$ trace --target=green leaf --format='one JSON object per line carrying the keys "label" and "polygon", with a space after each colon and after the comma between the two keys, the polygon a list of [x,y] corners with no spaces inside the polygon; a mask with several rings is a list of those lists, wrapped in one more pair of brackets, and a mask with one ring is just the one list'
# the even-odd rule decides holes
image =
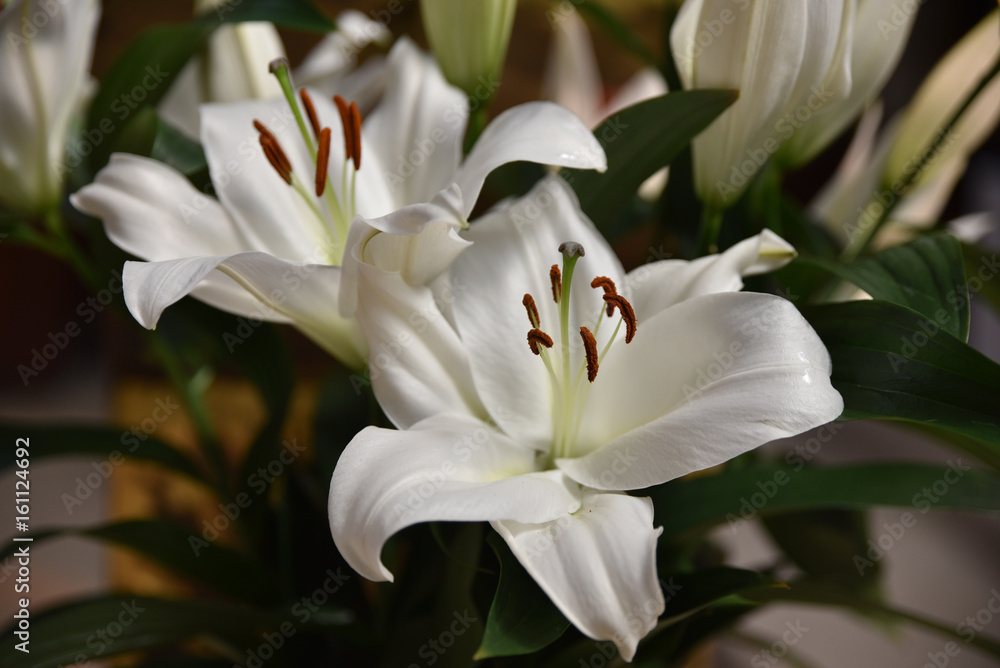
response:
{"label": "green leaf", "polygon": [[158,26],[145,31],[132,41],[122,54],[105,74],[90,109],[85,137],[99,137],[99,141],[92,141],[94,149],[91,155],[91,166],[95,171],[104,165],[115,148],[119,136],[137,110],[157,105],[191,56],[201,49],[216,26],[205,22],[189,23],[190,24]]}
{"label": "green leaf", "polygon": [[725,90],[696,90],[675,92],[639,103],[616,114],[595,130],[595,134],[607,153],[609,170],[603,174],[593,171],[564,169],[561,173],[575,190],[585,213],[602,229],[613,223],[618,212],[626,206],[644,180],[673,160],[689,143],[700,132],[737,99],[737,92]]}
{"label": "green leaf", "polygon": [[[29,438],[32,462],[45,458],[69,456],[96,457],[103,461],[94,465],[105,470],[107,465],[114,467],[123,458],[156,463],[204,484],[199,467],[183,453],[155,438],[142,433],[135,435],[130,431],[86,425],[53,427],[32,424],[0,423],[0,441],[13,444],[19,438]],[[3,449],[0,467],[11,467],[16,459],[14,447]]]}
{"label": "green leaf", "polygon": [[772,602],[810,603],[819,605],[845,607],[870,616],[887,617],[916,624],[950,637],[961,640],[963,644],[969,644],[1000,658],[1000,643],[990,639],[983,634],[976,634],[972,637],[958,635],[954,627],[949,624],[940,623],[861,597],[846,589],[808,581],[793,582],[787,590],[761,590],[750,595],[753,599],[763,603]]}
{"label": "green leaf", "polygon": [[[252,601],[266,600],[271,593],[267,585],[272,581],[260,567],[233,549],[203,540],[201,532],[187,529],[171,522],[156,520],[132,520],[83,529],[71,528],[36,532],[32,534],[34,545],[59,536],[74,535],[92,539],[128,549],[165,568],[174,574],[238,599]],[[24,544],[11,542],[0,553],[0,560],[5,559]]]}
{"label": "green leaf", "polygon": [[151,157],[173,167],[186,176],[191,176],[206,171],[208,168],[206,156],[200,144],[185,135],[163,119],[159,119],[151,153]]}
{"label": "green leaf", "polygon": [[1000,439],[1000,366],[968,345],[943,330],[933,321],[907,308],[884,302],[867,300],[805,308],[803,312],[830,352],[833,363],[832,382],[845,400],[844,419],[879,418],[929,423],[998,446]]}
{"label": "green leaf", "polygon": [[[217,648],[220,643],[243,660],[247,648],[261,645],[261,632],[274,631],[285,621],[300,627],[302,622],[291,617],[287,609],[277,613],[230,604],[205,600],[175,600],[129,595],[108,595],[76,602],[42,614],[31,619],[30,658],[32,668],[48,668],[106,658],[126,653],[173,645],[197,637],[208,637]],[[25,654],[14,649],[14,627],[8,627],[3,639],[3,649],[0,653],[0,668],[12,668],[25,665]],[[335,617],[314,615],[309,622],[313,627],[321,621],[332,624],[348,623],[352,617],[345,613]]]}
{"label": "green leaf", "polygon": [[524,569],[498,535],[492,533],[487,539],[501,564],[500,580],[489,613],[482,642],[475,655],[474,659],[529,654],[542,649],[558,639],[569,626],[569,622]]}
{"label": "green leaf", "polygon": [[661,577],[666,602],[665,617],[657,628],[661,629],[673,624],[712,604],[728,600],[735,601],[734,597],[742,596],[745,592],[762,588],[785,587],[785,584],[759,572],[727,567],[718,567],[698,571],[694,573]]}
{"label": "green leaf", "polygon": [[204,13],[198,17],[198,21],[208,24],[223,22],[267,21],[288,29],[320,33],[333,31],[336,27],[333,21],[308,0],[231,0],[212,10]]}
{"label": "green leaf", "polygon": [[[946,509],[981,512],[1000,512],[1000,477],[985,472],[960,470],[968,463],[957,458],[940,466],[909,464],[882,464],[847,466],[832,468],[802,468],[773,464],[726,471],[693,479],[678,479],[650,490],[658,522],[664,526],[664,535],[668,540],[691,531],[729,522],[734,531],[744,521],[765,513],[824,508],[863,509],[875,506],[885,506],[917,508],[920,513]],[[946,493],[939,495],[924,493],[937,483],[947,485]]]}
{"label": "green leaf", "polygon": [[907,307],[923,315],[960,340],[967,341],[970,317],[968,288],[963,269],[962,247],[954,237],[944,234],[920,238],[908,244],[888,249],[873,257],[849,264],[835,261],[803,258],[799,262],[815,264],[863,289],[876,299]]}

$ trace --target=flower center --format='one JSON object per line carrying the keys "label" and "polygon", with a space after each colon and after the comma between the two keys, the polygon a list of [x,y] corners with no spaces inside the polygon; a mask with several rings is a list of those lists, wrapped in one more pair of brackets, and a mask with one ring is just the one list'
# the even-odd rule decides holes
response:
{"label": "flower center", "polygon": [[[593,289],[602,289],[605,307],[600,310],[592,329],[585,326],[578,327],[582,344],[582,353],[574,371],[572,364],[571,343],[569,334],[570,298],[574,271],[578,259],[586,254],[583,247],[574,241],[560,245],[559,250],[563,255],[563,268],[553,264],[549,272],[553,299],[559,307],[559,335],[558,348],[552,336],[544,331],[536,303],[530,294],[524,294],[523,302],[531,327],[526,337],[531,352],[540,357],[549,374],[553,399],[553,448],[551,454],[553,458],[572,457],[591,384],[596,381],[600,366],[624,323],[626,345],[632,341],[637,331],[637,322],[633,308],[626,298],[618,294],[616,286],[609,277],[596,276],[590,284]],[[599,351],[596,336],[604,320],[613,318],[616,309],[620,315],[614,331],[603,348]]]}
{"label": "flower center", "polygon": [[361,165],[361,116],[356,102],[348,103],[338,95],[333,98],[339,112],[344,138],[344,163],[339,191],[339,198],[329,173],[329,165],[332,133],[330,128],[322,126],[310,94],[304,88],[298,91],[305,114],[305,118],[296,98],[287,60],[280,58],[270,63],[270,69],[279,82],[295,118],[303,140],[315,164],[313,188],[309,190],[294,171],[287,155],[273,133],[262,123],[255,119],[254,126],[259,133],[259,140],[265,156],[278,175],[292,188],[306,204],[312,215],[310,222],[312,233],[319,247],[324,249],[329,264],[337,265],[341,263],[350,223],[356,212],[356,177]]}

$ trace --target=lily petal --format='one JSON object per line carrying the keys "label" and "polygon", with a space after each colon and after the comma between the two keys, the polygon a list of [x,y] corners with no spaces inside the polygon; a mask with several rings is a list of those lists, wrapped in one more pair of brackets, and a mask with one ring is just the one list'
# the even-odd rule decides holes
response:
{"label": "lily petal", "polygon": [[429,286],[407,284],[398,271],[390,271],[358,261],[358,289],[364,296],[358,302],[354,315],[369,343],[370,349],[368,373],[377,397],[390,420],[401,429],[406,429],[427,417],[444,412],[486,418],[486,413],[473,387],[468,357],[458,335],[439,308],[436,296]]}
{"label": "lily petal", "polygon": [[386,26],[369,18],[364,14],[356,10],[346,10],[337,16],[337,29],[323,38],[310,52],[302,63],[295,71],[295,82],[300,86],[320,89],[328,94],[339,93],[349,100],[355,100],[355,95],[345,95],[340,84],[342,79],[350,73],[357,61],[357,54],[373,42],[386,46],[391,41],[392,35]]}
{"label": "lily petal", "polygon": [[843,411],[843,400],[830,383],[831,362],[822,341],[790,302],[773,296],[753,293],[719,293],[685,301],[640,324],[638,334],[632,344],[613,347],[604,361],[590,395],[591,410],[585,410],[576,453],[589,453],[579,458],[556,460],[556,465],[576,481],[599,490],[630,490],[651,486],[721,463],[771,440],[791,436],[833,420]]}
{"label": "lily petal", "polygon": [[[130,312],[144,326],[152,330],[165,309],[189,293],[219,308],[245,317],[276,322],[290,322],[322,347],[351,367],[360,368],[365,358],[366,349],[355,322],[341,317],[336,308],[340,267],[288,262],[260,252],[246,252],[228,256],[192,257],[151,263],[127,262],[123,274],[125,300]],[[236,302],[231,298],[237,284],[247,296]]]}
{"label": "lily petal", "polygon": [[495,521],[491,524],[505,540],[519,561],[566,617],[584,634],[597,640],[612,640],[626,662],[633,660],[638,642],[654,627],[665,605],[656,570],[656,545],[663,528],[652,528],[653,508],[650,499],[587,490],[583,495],[580,509],[545,524],[535,524],[512,521]]}
{"label": "lily petal", "polygon": [[647,319],[673,305],[693,297],[720,292],[736,292],[743,287],[742,277],[774,271],[789,263],[797,255],[793,247],[768,229],[755,236],[744,240],[720,254],[703,257],[692,261],[666,260],[645,265],[630,272],[626,280],[633,306],[640,320]]}
{"label": "lily petal", "polygon": [[611,249],[579,208],[576,196],[562,178],[552,175],[540,182],[527,196],[476,221],[466,235],[475,244],[455,260],[450,276],[462,286],[453,305],[455,323],[469,356],[476,389],[493,418],[508,434],[540,446],[551,441],[552,424],[549,376],[541,360],[532,355],[525,337],[531,325],[522,302],[524,294],[532,294],[540,315],[540,328],[554,337],[560,332],[558,309],[553,299],[548,268],[563,261],[557,247],[568,240],[583,244],[586,254],[576,265],[570,317],[575,338],[580,324],[591,326],[605,307],[600,291],[591,289],[589,283],[597,275],[607,276],[620,285],[623,281],[623,269]]}
{"label": "lily petal", "polygon": [[431,56],[422,52],[408,38],[400,38],[388,55],[386,91],[381,102],[365,122],[363,132],[381,168],[379,175],[385,179],[390,196],[390,206],[375,215],[380,215],[405,205],[429,201],[437,192],[450,184],[461,159],[462,145],[468,114],[468,104],[465,94],[447,83]]}
{"label": "lily petal", "polygon": [[159,161],[130,154],[114,153],[106,167],[99,172],[94,182],[71,196],[71,203],[80,211],[103,220],[108,237],[117,245],[133,255],[149,261],[160,261],[196,255],[228,255],[255,248],[236,222],[216,200],[198,191],[180,172]]}
{"label": "lily petal", "polygon": [[460,187],[465,206],[465,218],[469,216],[477,200],[486,177],[499,166],[513,161],[527,161],[541,164],[584,169],[595,169],[603,173],[607,168],[606,156],[603,148],[585,124],[573,113],[555,104],[547,102],[532,102],[513,107],[503,112],[486,127],[460,169],[455,180]]}
{"label": "lily petal", "polygon": [[363,576],[374,581],[392,580],[392,574],[380,560],[381,549],[390,536],[409,525],[430,521],[466,521],[511,520],[533,523],[548,521],[578,509],[581,504],[563,475],[557,472],[533,473],[534,454],[479,420],[442,414],[428,419],[403,432],[369,427],[354,437],[341,456],[332,478],[328,506],[333,539],[350,566]]}

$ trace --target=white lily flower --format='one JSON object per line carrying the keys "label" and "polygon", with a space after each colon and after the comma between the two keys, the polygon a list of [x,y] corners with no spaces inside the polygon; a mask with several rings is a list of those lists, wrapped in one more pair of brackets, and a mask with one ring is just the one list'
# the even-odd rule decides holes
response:
{"label": "white lily flower", "polygon": [[[341,109],[326,97],[302,95],[309,123],[293,114],[285,100],[203,105],[201,137],[218,199],[202,195],[180,173],[159,161],[117,153],[93,183],[72,196],[77,209],[104,220],[106,232],[117,245],[148,262],[127,262],[124,269],[124,297],[129,310],[144,327],[154,328],[164,309],[189,293],[215,307],[256,320],[291,323],[349,366],[361,367],[367,350],[353,320],[340,316],[341,264],[351,222],[356,214],[379,218],[385,230],[406,229],[416,214],[431,211],[458,226],[469,216],[487,174],[497,166],[517,159],[585,168],[604,167],[604,155],[592,134],[569,112],[548,103],[537,103],[509,109],[485,130],[476,148],[463,163],[460,152],[469,108],[465,96],[445,82],[433,60],[404,38],[395,45],[388,58],[389,86],[381,102],[363,124],[356,106]],[[436,252],[454,252],[443,245]]]}
{"label": "white lily flower", "polygon": [[371,346],[371,378],[380,404],[400,431],[368,427],[357,435],[341,456],[331,482],[329,513],[334,541],[350,565],[367,579],[392,580],[379,555],[387,538],[405,527],[427,521],[490,521],[525,568],[572,623],[590,638],[614,641],[624,659],[632,660],[638,641],[652,629],[665,606],[654,565],[657,536],[650,499],[625,494],[725,462],[768,441],[798,433],[836,418],[843,409],[842,399],[830,384],[830,357],[818,337],[792,304],[775,296],[739,292],[743,276],[779,268],[794,256],[794,249],[768,231],[720,254],[691,262],[672,260],[653,263],[626,274],[607,243],[582,212],[571,189],[555,175],[547,177],[525,198],[482,217],[463,235],[472,243],[428,286],[408,284],[396,269],[406,259],[392,235],[380,235],[351,250],[360,260],[357,318]]}
{"label": "white lily flower", "polygon": [[504,66],[518,0],[477,0],[473,3],[466,0],[420,0],[420,8],[425,30],[432,49],[448,81],[484,103],[492,96]]}
{"label": "white lily flower", "polygon": [[898,64],[908,40],[917,12],[916,5],[908,12],[894,0],[849,0],[856,3],[853,23],[850,55],[851,91],[845,99],[826,105],[796,130],[782,147],[780,157],[786,163],[793,166],[806,163],[836,139],[843,131],[881,91]]}
{"label": "white lily flower", "polygon": [[46,3],[29,0],[17,0],[0,11],[0,36],[3,52],[0,62],[0,81],[4,82],[0,95],[0,208],[31,215],[43,214],[59,205],[62,194],[67,136],[73,116],[79,109],[87,90],[95,37],[101,10],[99,0],[74,0],[70,2]]}
{"label": "white lily flower", "polygon": [[[567,1],[551,14],[553,34],[544,84],[545,97],[573,111],[591,128],[597,128],[603,121],[619,111],[640,102],[666,94],[668,90],[665,80],[655,68],[645,67],[623,84],[610,99],[606,100],[594,48],[586,25],[571,3]],[[640,185],[639,194],[650,201],[661,195],[667,181],[668,170],[663,168]]]}
{"label": "white lily flower", "polygon": [[715,212],[731,206],[763,165],[802,124],[827,105],[846,99],[851,89],[850,62],[854,3],[850,0],[764,0],[736,2],[729,0],[687,0],[678,14],[670,36],[671,48],[684,89],[723,88],[739,89],[741,97],[693,141],[694,174],[697,194]]}
{"label": "white lily flower", "polygon": [[[188,136],[196,139],[200,135],[198,110],[201,104],[213,102],[233,102],[281,97],[282,89],[268,70],[269,63],[286,55],[283,43],[275,26],[269,22],[243,22],[219,26],[209,39],[204,54],[192,57],[157,108],[161,116]],[[312,50],[296,73],[296,80],[301,86],[318,89],[329,94],[336,91],[346,98],[356,100],[363,110],[369,110],[375,92],[381,92],[378,84],[383,77],[382,59],[375,59],[355,73],[356,54],[371,42],[386,44],[391,40],[391,33],[381,24],[354,10],[347,10],[337,17],[337,29],[329,34]],[[225,11],[224,0],[195,0],[195,14]]]}

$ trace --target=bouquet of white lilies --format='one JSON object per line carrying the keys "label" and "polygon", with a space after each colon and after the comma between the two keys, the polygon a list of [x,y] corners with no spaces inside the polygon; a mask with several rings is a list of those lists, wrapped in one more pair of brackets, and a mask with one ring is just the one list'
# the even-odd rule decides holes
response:
{"label": "bouquet of white lilies", "polygon": [[[996,537],[1000,503],[1000,363],[969,343],[971,326],[1000,312],[992,215],[953,195],[1000,119],[1000,12],[992,1],[977,2],[922,83],[881,98],[897,69],[919,84],[904,54],[927,9],[900,0],[685,0],[615,3],[592,0],[435,0],[341,3],[304,0],[197,0],[185,21],[152,25],[108,49],[95,38],[112,10],[97,0],[0,2],[0,238],[5,265],[22,253],[47,253],[70,267],[89,294],[61,328],[9,364],[7,384],[38,407],[46,403],[41,374],[103,308],[173,398],[132,429],[121,413],[96,426],[0,410],[9,495],[17,501],[3,556],[20,578],[0,577],[13,594],[0,667],[84,665],[187,666],[723,666],[734,655],[754,665],[945,665],[960,652],[1000,661],[999,634],[973,609],[970,623],[949,608],[908,609],[884,584],[893,567],[881,559],[929,511],[962,511]],[[897,634],[914,625],[935,633],[864,662],[806,647],[800,620],[754,631],[759,614],[791,603],[833,607]],[[82,599],[46,595],[45,551],[71,561],[56,539],[71,533],[139,556]],[[152,465],[161,484],[202,501],[179,511],[162,493],[139,514],[114,506],[82,525],[73,511],[100,486],[119,488],[130,474],[125,461]],[[48,459],[74,457],[90,462],[67,493],[31,471]],[[850,447],[865,434],[859,421],[881,421],[892,447]],[[757,560],[745,558],[744,525],[769,546]],[[937,592],[960,586],[961,575],[937,562]],[[46,502],[66,511],[62,522],[41,522]],[[895,510],[881,529],[869,521],[876,508]],[[91,78],[94,48],[107,64]]]}

